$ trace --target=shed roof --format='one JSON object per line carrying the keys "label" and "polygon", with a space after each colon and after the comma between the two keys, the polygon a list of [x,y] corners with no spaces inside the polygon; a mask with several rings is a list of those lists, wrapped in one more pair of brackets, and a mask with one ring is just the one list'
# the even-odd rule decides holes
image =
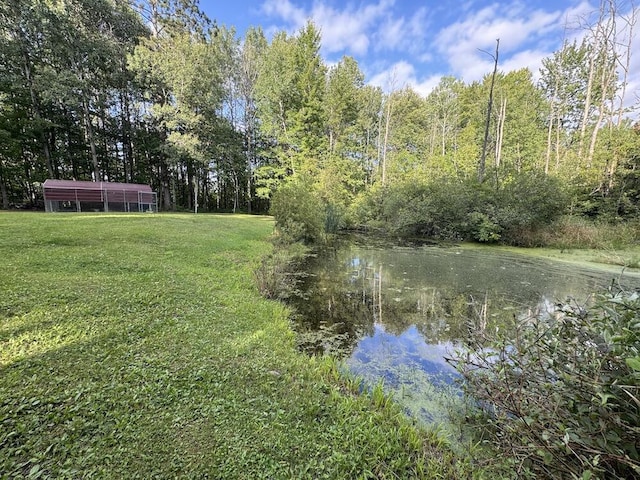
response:
{"label": "shed roof", "polygon": [[107,182],[77,181],[73,180],[66,180],[46,179],[43,185],[44,189],[58,189],[67,190],[79,189],[123,192],[121,191],[152,192],[150,185],[129,183]]}

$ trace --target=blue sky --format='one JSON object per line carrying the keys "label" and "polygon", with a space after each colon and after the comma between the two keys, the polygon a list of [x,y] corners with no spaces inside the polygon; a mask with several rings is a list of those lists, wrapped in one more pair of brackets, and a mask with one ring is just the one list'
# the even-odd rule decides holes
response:
{"label": "blue sky", "polygon": [[496,39],[500,38],[500,69],[506,72],[528,66],[536,76],[542,60],[560,47],[564,38],[572,39],[581,35],[580,22],[597,10],[599,2],[583,0],[502,1],[472,0],[449,1],[445,0],[359,0],[354,1],[318,0],[200,0],[201,9],[220,24],[234,26],[241,37],[250,25],[262,26],[268,37],[280,29],[294,34],[311,18],[322,32],[322,55],[329,66],[346,54],[357,60],[369,83],[388,89],[409,85],[425,96],[443,75],[452,75],[467,82],[480,79],[492,70],[493,59],[479,50],[495,52]]}

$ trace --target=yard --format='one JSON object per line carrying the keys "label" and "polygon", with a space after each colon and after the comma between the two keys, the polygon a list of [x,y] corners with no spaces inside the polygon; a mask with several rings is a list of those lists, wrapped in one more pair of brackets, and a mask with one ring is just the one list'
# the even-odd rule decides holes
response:
{"label": "yard", "polygon": [[296,351],[286,309],[280,304],[260,297],[252,274],[261,257],[273,248],[267,240],[274,226],[270,217],[248,216],[125,214],[56,214],[0,212],[0,478],[177,478],[351,478],[470,477],[468,464],[457,459],[434,435],[415,428],[386,400],[352,393],[331,361],[309,358]]}

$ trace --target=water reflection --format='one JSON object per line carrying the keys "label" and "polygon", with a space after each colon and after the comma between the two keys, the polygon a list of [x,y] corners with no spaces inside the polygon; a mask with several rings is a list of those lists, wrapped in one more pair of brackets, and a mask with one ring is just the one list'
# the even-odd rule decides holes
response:
{"label": "water reflection", "polygon": [[397,369],[404,366],[418,369],[430,375],[436,383],[452,384],[456,376],[455,370],[444,359],[445,355],[450,355],[454,346],[451,342],[429,344],[414,324],[398,335],[386,332],[383,324],[375,324],[373,335],[362,338],[357,344],[356,348],[346,363],[355,374],[370,376],[370,370],[384,364],[387,368],[377,371],[376,377],[383,379],[387,385],[398,386],[403,380],[398,374]]}
{"label": "water reflection", "polygon": [[311,353],[339,355],[351,371],[372,383],[383,379],[388,389],[396,393],[411,413],[431,422],[437,416],[433,402],[441,393],[443,386],[451,385],[456,372],[443,360],[454,347],[466,342],[481,329],[499,329],[507,332],[518,318],[553,314],[557,303],[569,297],[584,300],[594,292],[617,281],[628,288],[640,287],[640,274],[627,272],[621,277],[620,269],[595,269],[528,257],[495,249],[426,246],[411,248],[370,246],[349,242],[329,253],[311,259],[306,267],[309,275],[300,286],[301,296],[292,299],[297,312],[296,325],[300,347]]}

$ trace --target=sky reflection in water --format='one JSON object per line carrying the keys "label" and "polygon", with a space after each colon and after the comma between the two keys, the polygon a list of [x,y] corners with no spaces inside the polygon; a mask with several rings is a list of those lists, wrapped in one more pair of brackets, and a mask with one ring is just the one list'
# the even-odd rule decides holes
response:
{"label": "sky reflection in water", "polygon": [[395,387],[402,383],[397,371],[398,367],[405,366],[419,369],[427,374],[437,383],[443,382],[451,385],[457,375],[455,368],[445,361],[445,357],[451,357],[454,347],[452,342],[429,344],[418,330],[416,326],[412,325],[399,335],[387,333],[383,324],[374,324],[374,335],[365,337],[359,340],[352,354],[345,362],[353,373],[360,376],[370,377],[368,365],[387,365],[387,369],[377,372],[387,385]]}
{"label": "sky reflection in water", "polygon": [[311,260],[306,268],[310,274],[300,287],[302,295],[292,300],[298,313],[296,327],[301,348],[313,353],[341,356],[347,368],[370,384],[382,381],[409,413],[428,422],[441,422],[452,396],[459,396],[455,389],[456,371],[444,360],[477,329],[509,329],[516,318],[550,313],[557,303],[572,297],[583,303],[593,292],[619,281],[627,288],[640,288],[640,272],[627,271],[621,276],[621,268],[598,268],[541,259],[497,249],[458,247],[445,248],[432,246],[415,248],[375,247],[346,243],[342,248]]}

